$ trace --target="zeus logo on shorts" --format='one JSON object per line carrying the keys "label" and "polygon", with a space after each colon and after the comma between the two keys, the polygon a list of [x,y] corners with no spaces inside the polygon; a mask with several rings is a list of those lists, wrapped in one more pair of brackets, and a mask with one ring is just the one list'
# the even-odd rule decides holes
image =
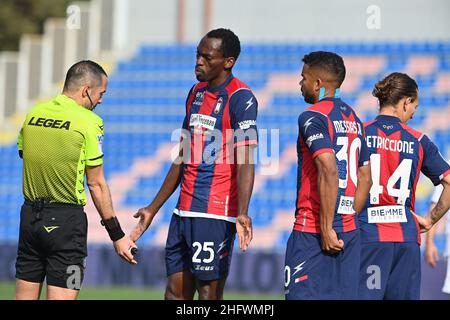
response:
{"label": "zeus logo on shorts", "polygon": [[195,270],[198,271],[212,271],[214,270],[214,266],[209,266],[195,265]]}

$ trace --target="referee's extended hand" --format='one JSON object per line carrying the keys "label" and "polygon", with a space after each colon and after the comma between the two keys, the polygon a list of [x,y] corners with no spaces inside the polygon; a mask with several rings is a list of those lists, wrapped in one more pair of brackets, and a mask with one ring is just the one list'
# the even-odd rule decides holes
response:
{"label": "referee's extended hand", "polygon": [[117,254],[123,259],[127,262],[131,264],[136,265],[137,263],[130,251],[130,247],[132,247],[137,248],[136,244],[127,236],[125,236],[120,239],[114,242],[113,243]]}
{"label": "referee's extended hand", "polygon": [[147,229],[150,225],[152,221],[155,214],[147,207],[143,208],[140,208],[137,213],[133,214],[135,218],[139,218],[139,222],[133,230],[130,235],[131,240],[135,242],[138,240]]}

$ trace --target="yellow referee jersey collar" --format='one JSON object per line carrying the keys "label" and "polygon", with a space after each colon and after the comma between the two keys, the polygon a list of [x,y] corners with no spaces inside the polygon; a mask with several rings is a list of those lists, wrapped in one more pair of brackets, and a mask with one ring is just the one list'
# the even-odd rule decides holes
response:
{"label": "yellow referee jersey collar", "polygon": [[79,107],[85,109],[83,106],[79,105],[76,101],[69,97],[63,94],[57,95],[54,99],[57,103],[66,106],[75,107]]}

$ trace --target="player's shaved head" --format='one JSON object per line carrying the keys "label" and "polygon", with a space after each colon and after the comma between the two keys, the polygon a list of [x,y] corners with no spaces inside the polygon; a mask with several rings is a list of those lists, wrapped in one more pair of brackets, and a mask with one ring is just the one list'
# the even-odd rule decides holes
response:
{"label": "player's shaved head", "polygon": [[333,52],[317,51],[305,55],[302,60],[305,64],[309,66],[309,69],[322,79],[322,81],[332,84],[337,88],[339,88],[345,79],[346,71],[344,63],[342,57]]}
{"label": "player's shaved head", "polygon": [[93,87],[97,87],[101,85],[102,81],[102,76],[108,76],[102,67],[98,64],[94,62],[89,60],[84,60],[86,61],[81,61],[75,64],[68,70],[65,81],[64,88],[64,92],[73,92],[77,91],[81,87],[87,85]]}

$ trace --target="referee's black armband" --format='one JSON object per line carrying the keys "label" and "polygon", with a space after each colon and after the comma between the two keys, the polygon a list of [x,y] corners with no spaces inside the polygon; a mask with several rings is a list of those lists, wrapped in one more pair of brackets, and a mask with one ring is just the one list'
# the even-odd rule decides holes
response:
{"label": "referee's black armband", "polygon": [[117,218],[118,217],[114,217],[106,220],[101,220],[101,224],[105,227],[109,235],[110,239],[114,242],[120,239],[125,236],[124,232],[123,231]]}

